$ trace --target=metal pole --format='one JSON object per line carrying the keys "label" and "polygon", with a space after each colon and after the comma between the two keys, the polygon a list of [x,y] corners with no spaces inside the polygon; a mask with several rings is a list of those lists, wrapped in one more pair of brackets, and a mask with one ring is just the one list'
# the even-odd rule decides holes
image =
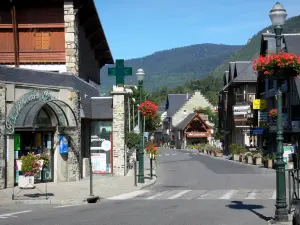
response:
{"label": "metal pole", "polygon": [[153,177],[153,163],[152,156],[150,156],[150,177],[151,181]]}
{"label": "metal pole", "polygon": [[93,184],[92,171],[92,167],[91,154],[91,150],[88,152],[90,153],[89,156],[89,168],[90,172],[89,170],[90,176],[90,196],[94,196],[93,193]]}
{"label": "metal pole", "polygon": [[[143,139],[143,130],[142,119],[140,122],[140,141],[139,158],[139,168],[138,183],[144,183],[144,156]],[[143,82],[141,81],[139,81],[139,89],[140,105],[142,102],[142,90]],[[142,116],[141,112],[139,112],[140,118],[142,118]]]}
{"label": "metal pole", "polygon": [[[288,212],[286,200],[286,188],[285,167],[285,163],[283,160],[283,140],[284,140],[283,136],[282,113],[282,93],[281,86],[283,81],[279,80],[277,82],[277,113],[278,111],[277,120],[277,136],[276,140],[277,144],[276,155],[276,189],[277,191],[275,208],[276,206],[275,215],[275,221],[288,221]],[[282,27],[277,25],[274,29],[275,30],[276,46],[276,53],[280,53],[281,49]]]}
{"label": "metal pole", "polygon": [[133,114],[132,118],[133,116],[132,124],[133,130],[135,127],[135,120],[134,107],[134,101],[133,103],[132,112]]}
{"label": "metal pole", "polygon": [[137,186],[137,163],[135,159],[134,162],[134,186]]}
{"label": "metal pole", "polygon": [[128,130],[129,128],[128,132],[131,132],[131,116],[130,103],[130,99],[128,96],[128,115],[129,113],[128,117],[129,125]]}

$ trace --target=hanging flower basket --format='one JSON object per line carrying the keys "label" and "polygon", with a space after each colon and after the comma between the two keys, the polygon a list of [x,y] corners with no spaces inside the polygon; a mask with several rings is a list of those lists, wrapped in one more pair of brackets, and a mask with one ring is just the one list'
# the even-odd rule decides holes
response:
{"label": "hanging flower basket", "polygon": [[154,120],[157,114],[158,108],[158,107],[154,102],[150,101],[145,101],[141,103],[138,108],[141,113],[147,118],[152,118]]}
{"label": "hanging flower basket", "polygon": [[294,54],[290,53],[280,53],[278,54],[273,54],[265,56],[260,56],[255,60],[254,61],[253,69],[271,79],[276,80],[286,80],[290,77],[294,77],[299,75],[300,73],[300,57]]}
{"label": "hanging flower basket", "polygon": [[268,112],[268,116],[272,118],[273,122],[275,122],[277,118],[278,114],[278,113],[277,109],[272,109]]}
{"label": "hanging flower basket", "polygon": [[158,148],[152,143],[148,143],[146,146],[146,151],[150,159],[151,158],[155,160],[157,159],[158,155],[159,151],[158,153]]}

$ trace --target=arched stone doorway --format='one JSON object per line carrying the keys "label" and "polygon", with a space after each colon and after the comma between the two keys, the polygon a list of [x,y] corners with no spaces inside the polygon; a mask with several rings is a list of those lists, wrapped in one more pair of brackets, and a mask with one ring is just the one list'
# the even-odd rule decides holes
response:
{"label": "arched stone doorway", "polygon": [[[7,164],[12,164],[12,160],[15,166],[14,175],[14,182],[17,183],[18,176],[20,168],[20,159],[22,155],[26,155],[29,151],[38,154],[44,153],[48,155],[49,159],[49,167],[36,176],[37,181],[42,181],[46,179],[49,181],[70,181],[79,179],[79,171],[81,159],[79,146],[80,138],[80,114],[76,113],[76,104],[69,104],[54,97],[47,91],[33,90],[24,95],[15,102],[6,119],[6,132],[9,145],[8,150],[10,157]],[[65,154],[60,153],[58,142],[63,135],[68,141],[68,147],[69,151]]]}

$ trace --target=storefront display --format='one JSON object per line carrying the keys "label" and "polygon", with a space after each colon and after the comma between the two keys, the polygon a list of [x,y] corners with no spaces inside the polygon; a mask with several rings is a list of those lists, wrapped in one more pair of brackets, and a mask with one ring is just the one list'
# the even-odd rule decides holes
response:
{"label": "storefront display", "polygon": [[99,121],[93,120],[95,121],[91,121],[91,140],[90,147],[92,166],[92,173],[95,174],[112,173],[112,164],[111,166],[112,160],[112,145],[111,147],[112,134],[111,129],[112,131],[112,122],[110,121]]}

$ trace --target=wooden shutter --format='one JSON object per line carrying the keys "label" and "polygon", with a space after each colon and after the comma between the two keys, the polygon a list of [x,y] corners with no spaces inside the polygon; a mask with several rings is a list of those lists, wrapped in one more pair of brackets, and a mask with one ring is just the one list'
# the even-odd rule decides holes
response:
{"label": "wooden shutter", "polygon": [[38,50],[42,50],[42,33],[36,33],[34,34],[35,44],[35,49]]}
{"label": "wooden shutter", "polygon": [[50,48],[50,33],[37,32],[34,36],[35,40],[35,50],[49,50]]}
{"label": "wooden shutter", "polygon": [[50,33],[42,33],[42,49],[45,50],[49,50],[50,48]]}

